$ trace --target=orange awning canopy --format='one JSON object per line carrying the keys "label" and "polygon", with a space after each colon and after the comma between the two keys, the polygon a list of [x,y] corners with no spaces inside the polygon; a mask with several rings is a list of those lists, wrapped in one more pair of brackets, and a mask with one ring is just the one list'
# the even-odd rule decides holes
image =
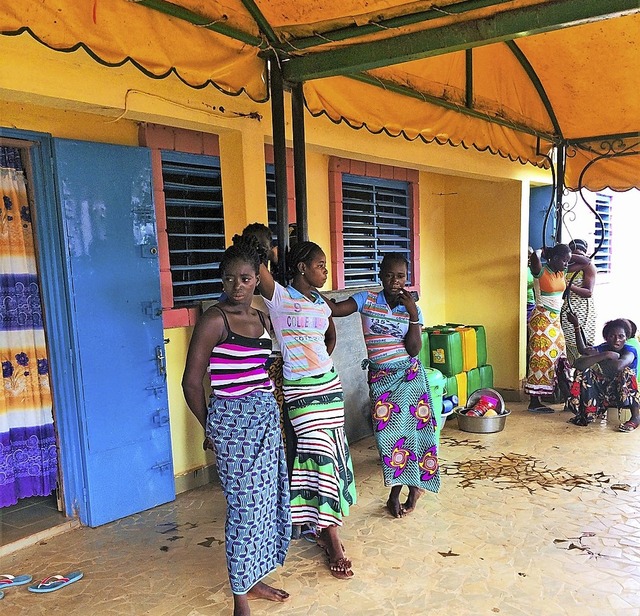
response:
{"label": "orange awning canopy", "polygon": [[23,4],[1,0],[0,31],[7,36],[32,36],[54,50],[69,51],[82,47],[98,61],[112,66],[131,61],[148,75],[161,78],[173,73],[193,88],[214,86],[229,94],[245,93],[257,102],[267,100],[266,58],[278,55],[286,79],[303,83],[306,106],[313,115],[325,114],[334,121],[390,135],[486,150],[513,160],[546,167],[552,145],[564,145],[567,153],[566,185],[575,189],[579,183],[592,190],[640,188],[640,61],[640,6],[632,0],[443,0],[435,8],[432,2],[403,2],[399,0],[231,0],[173,0],[43,0]]}

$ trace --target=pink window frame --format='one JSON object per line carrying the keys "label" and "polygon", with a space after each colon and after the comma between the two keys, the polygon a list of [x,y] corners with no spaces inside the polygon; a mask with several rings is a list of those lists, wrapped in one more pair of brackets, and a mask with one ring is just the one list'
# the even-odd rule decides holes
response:
{"label": "pink window frame", "polygon": [[414,282],[410,289],[419,290],[420,272],[419,215],[419,172],[415,170],[337,157],[331,157],[329,163],[330,230],[331,238],[332,288],[337,289],[344,288],[344,272],[343,217],[342,180],[343,174],[348,174],[380,179],[407,181],[409,185],[411,248],[411,269]]}

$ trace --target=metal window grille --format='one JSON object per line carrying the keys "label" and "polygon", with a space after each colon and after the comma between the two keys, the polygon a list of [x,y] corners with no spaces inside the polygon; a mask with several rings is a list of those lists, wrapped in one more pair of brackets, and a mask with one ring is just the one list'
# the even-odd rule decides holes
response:
{"label": "metal window grille", "polygon": [[600,248],[594,257],[594,262],[597,272],[602,273],[611,273],[612,233],[612,196],[596,193],[596,210],[603,222],[596,218],[594,235],[595,245],[598,246],[602,240]]}
{"label": "metal window grille", "polygon": [[[344,264],[344,288],[379,285],[378,271],[380,261],[386,252],[402,252],[410,263],[411,247],[409,182],[385,180],[368,177],[343,174],[342,181]],[[408,283],[412,277],[409,270]]]}
{"label": "metal window grille", "polygon": [[273,239],[275,241],[277,234],[277,214],[276,193],[275,164],[266,164],[266,181],[267,199],[268,221],[268,225],[272,233]]}
{"label": "metal window grille", "polygon": [[219,297],[222,291],[222,283],[218,273],[219,264],[225,249],[225,241],[220,162],[219,157],[162,151],[162,171],[165,200],[170,266],[175,307],[179,307]]}

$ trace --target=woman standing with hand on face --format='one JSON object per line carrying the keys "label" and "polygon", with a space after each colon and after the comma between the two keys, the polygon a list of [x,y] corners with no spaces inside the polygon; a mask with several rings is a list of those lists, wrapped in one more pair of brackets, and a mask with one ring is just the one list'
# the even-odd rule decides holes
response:
{"label": "woman standing with hand on face", "polygon": [[291,480],[291,508],[293,524],[315,528],[318,545],[327,553],[331,575],[340,579],[352,578],[351,562],[345,555],[338,531],[356,498],[354,478],[350,454],[344,430],[344,398],[342,386],[330,356],[335,346],[335,327],[331,318],[331,309],[317,291],[327,282],[326,255],[316,243],[306,241],[296,244],[287,258],[289,284],[286,288],[274,280],[265,265],[266,253],[261,264],[259,289],[265,300],[283,356],[283,388],[285,407],[296,435],[297,442]]}
{"label": "woman standing with hand on face", "polygon": [[[214,445],[218,472],[227,503],[225,538],[228,571],[234,599],[234,616],[249,616],[248,598],[284,602],[289,596],[285,591],[268,586],[260,580],[285,560],[291,533],[288,479],[279,421],[279,411],[265,365],[272,349],[267,316],[251,307],[252,296],[259,281],[259,253],[249,245],[238,244],[226,250],[220,265],[225,298],[207,310],[198,320],[190,342],[182,384],[188,406],[205,430],[205,435]],[[203,380],[207,370],[210,374],[212,394],[207,408]]]}
{"label": "woman standing with hand on face", "polygon": [[[381,292],[362,291],[345,300],[331,305],[333,316],[346,316],[360,311],[368,358],[362,364],[369,369],[368,377],[375,437],[383,466],[384,485],[391,488],[386,507],[394,518],[399,518],[413,511],[423,491],[439,492],[440,478],[437,445],[437,434],[439,419],[434,411],[425,369],[417,357],[422,347],[421,326],[423,321],[422,314],[413,297],[405,288],[408,271],[408,263],[403,253],[389,253],[384,256],[379,270],[383,288]],[[410,492],[405,503],[400,504],[400,491],[405,484]]]}

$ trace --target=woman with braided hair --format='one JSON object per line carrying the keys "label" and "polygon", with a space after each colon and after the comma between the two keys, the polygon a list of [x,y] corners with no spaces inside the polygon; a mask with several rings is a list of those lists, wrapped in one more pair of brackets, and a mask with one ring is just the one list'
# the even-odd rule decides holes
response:
{"label": "woman with braided hair", "polygon": [[535,307],[528,323],[528,368],[525,391],[530,397],[528,411],[535,413],[554,413],[553,409],[543,404],[540,397],[553,395],[558,378],[559,368],[566,360],[566,346],[560,318],[566,284],[566,272],[582,270],[591,262],[583,255],[572,254],[571,249],[566,244],[557,244],[545,250],[546,263],[542,265],[540,251],[534,251],[531,255],[530,267],[534,278]]}
{"label": "woman with braided hair", "polygon": [[[405,255],[399,252],[387,252],[380,265],[381,291],[361,291],[344,300],[331,305],[334,317],[347,316],[359,311],[368,358],[363,361],[362,368],[367,368],[374,433],[382,465],[384,485],[391,488],[387,502],[387,509],[393,517],[400,518],[412,512],[424,491],[439,492],[440,476],[438,453],[439,427],[439,410],[434,409],[426,372],[417,356],[422,346],[421,327],[423,320],[422,313],[411,293],[405,287],[407,282],[408,262]],[[400,504],[400,493],[405,484],[408,489],[408,499]]]}
{"label": "woman with braided hair", "polygon": [[326,255],[316,243],[305,241],[295,245],[287,258],[289,286],[284,287],[273,279],[266,266],[267,255],[264,247],[258,288],[265,299],[283,357],[283,387],[285,408],[294,430],[297,442],[290,485],[292,521],[294,525],[305,525],[315,529],[318,544],[327,554],[331,574],[338,579],[348,579],[353,576],[350,561],[345,555],[338,531],[356,498],[353,470],[344,427],[344,396],[342,386],[330,356],[335,346],[336,336],[330,308],[318,291],[327,281]]}
{"label": "woman with braided hair", "polygon": [[[267,315],[250,306],[259,280],[260,254],[248,243],[241,242],[225,250],[220,266],[224,295],[219,303],[207,309],[198,320],[191,337],[182,384],[185,398],[190,409],[203,427],[207,441],[213,443],[219,476],[227,503],[225,538],[228,571],[234,599],[234,616],[249,616],[249,598],[284,602],[289,596],[285,591],[271,587],[260,580],[285,561],[291,534],[291,523],[287,469],[280,428],[279,412],[265,364],[271,352],[270,326]],[[208,405],[202,380],[208,371],[210,376],[212,392]]]}
{"label": "woman with braided hair", "polygon": [[[561,314],[561,320],[566,346],[567,358],[572,365],[580,356],[574,328],[568,317],[568,313],[572,312],[577,315],[587,346],[595,345],[596,327],[596,314],[593,295],[597,274],[595,266],[590,260],[588,265],[584,269],[569,276],[567,282],[568,287],[566,292]],[[571,240],[568,245],[574,255],[579,255],[587,257],[587,241],[580,239]]]}

